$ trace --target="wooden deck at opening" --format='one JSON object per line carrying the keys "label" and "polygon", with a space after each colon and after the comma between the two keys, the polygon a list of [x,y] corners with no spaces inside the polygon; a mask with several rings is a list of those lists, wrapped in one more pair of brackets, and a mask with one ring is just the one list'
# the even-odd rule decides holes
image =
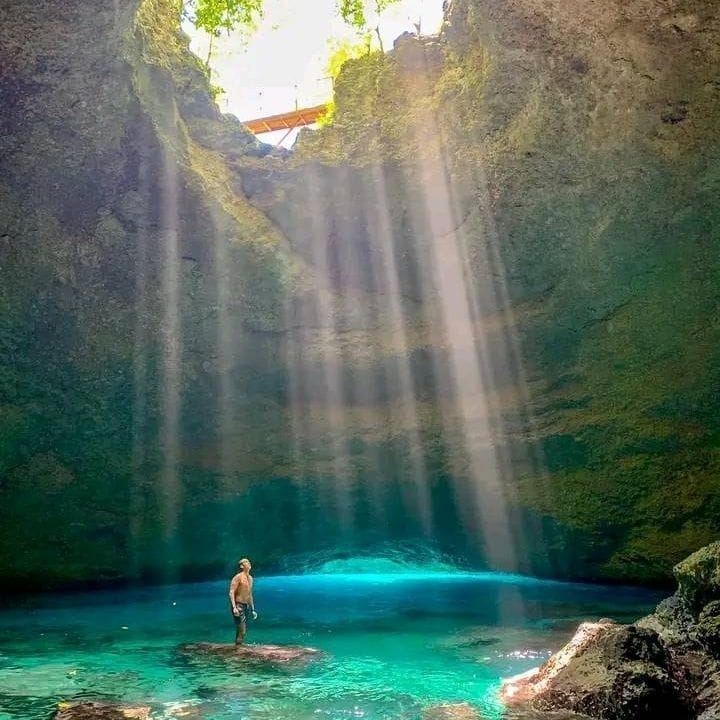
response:
{"label": "wooden deck at opening", "polygon": [[297,109],[293,111],[255,119],[242,121],[243,123],[253,134],[261,134],[274,131],[283,130],[291,130],[295,128],[314,124],[322,114],[326,113],[326,105],[322,104],[308,108]]}

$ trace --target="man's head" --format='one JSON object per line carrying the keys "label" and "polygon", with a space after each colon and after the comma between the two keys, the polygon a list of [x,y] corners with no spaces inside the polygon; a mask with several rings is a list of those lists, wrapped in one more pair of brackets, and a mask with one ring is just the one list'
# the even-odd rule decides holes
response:
{"label": "man's head", "polygon": [[251,564],[248,558],[243,558],[238,562],[238,566],[240,570],[240,571],[244,571],[246,572],[250,571],[251,567]]}

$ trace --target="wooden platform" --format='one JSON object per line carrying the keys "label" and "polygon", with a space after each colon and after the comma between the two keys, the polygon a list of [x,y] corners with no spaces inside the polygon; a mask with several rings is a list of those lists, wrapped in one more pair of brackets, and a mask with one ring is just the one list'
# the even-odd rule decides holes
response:
{"label": "wooden platform", "polygon": [[243,121],[243,123],[254,135],[281,130],[291,130],[296,128],[314,124],[322,114],[326,113],[326,105],[323,104],[307,108],[297,109],[293,111],[250,120]]}

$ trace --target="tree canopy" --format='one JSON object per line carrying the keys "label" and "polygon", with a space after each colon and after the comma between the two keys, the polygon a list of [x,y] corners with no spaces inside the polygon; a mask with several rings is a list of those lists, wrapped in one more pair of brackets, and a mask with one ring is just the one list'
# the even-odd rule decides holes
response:
{"label": "tree canopy", "polygon": [[338,7],[339,14],[346,23],[361,32],[366,32],[370,29],[370,23],[367,17],[371,14],[375,16],[374,20],[378,20],[380,15],[390,6],[400,1],[398,0],[340,0]]}
{"label": "tree canopy", "polygon": [[183,7],[183,14],[199,29],[203,30],[212,36],[217,37],[224,31],[229,33],[234,30],[246,28],[253,29],[258,21],[262,16],[264,0],[185,0]]}
{"label": "tree canopy", "polygon": [[[264,0],[183,0],[183,15],[197,27],[215,37],[219,36],[223,31],[228,32],[240,29],[253,29],[263,13]],[[378,18],[387,8],[401,0],[335,0],[338,13],[344,22],[362,34],[374,29],[377,33]]]}

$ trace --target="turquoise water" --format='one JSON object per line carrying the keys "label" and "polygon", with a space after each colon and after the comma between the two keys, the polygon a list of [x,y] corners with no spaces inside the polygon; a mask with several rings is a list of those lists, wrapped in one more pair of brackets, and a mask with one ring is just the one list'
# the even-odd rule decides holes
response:
{"label": "turquoise water", "polygon": [[657,595],[641,590],[558,583],[491,573],[431,572],[414,571],[353,574],[337,571],[303,576],[256,577],[256,602],[260,617],[250,628],[248,642],[301,644],[322,649],[327,656],[304,667],[273,669],[188,657],[177,649],[185,642],[231,642],[234,632],[227,605],[225,582],[34,598],[24,602],[25,607],[0,611],[0,718],[48,718],[59,702],[88,699],[152,704],[154,717],[232,720],[418,720],[424,709],[436,703],[470,702],[490,718],[503,717],[496,695],[500,679],[536,666],[567,640],[579,620],[605,616],[628,622],[649,610],[657,601]]}

